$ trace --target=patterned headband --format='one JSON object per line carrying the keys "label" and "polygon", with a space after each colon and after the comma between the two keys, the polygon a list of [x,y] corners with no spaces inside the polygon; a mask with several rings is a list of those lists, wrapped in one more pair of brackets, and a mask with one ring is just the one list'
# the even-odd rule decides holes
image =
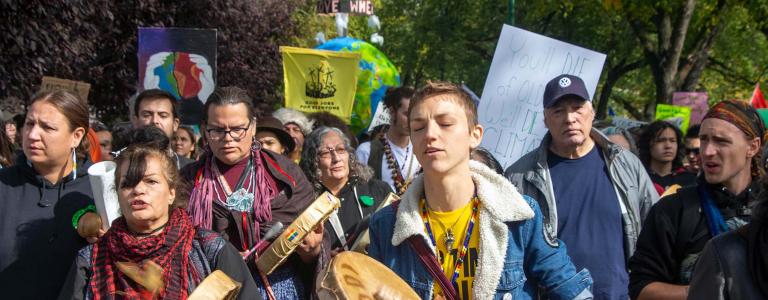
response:
{"label": "patterned headband", "polygon": [[725,100],[714,105],[707,113],[704,118],[717,118],[728,122],[734,125],[746,134],[749,138],[759,137],[761,141],[761,145],[764,141],[764,136],[766,132],[766,128],[762,120],[756,110],[746,102],[730,100]]}

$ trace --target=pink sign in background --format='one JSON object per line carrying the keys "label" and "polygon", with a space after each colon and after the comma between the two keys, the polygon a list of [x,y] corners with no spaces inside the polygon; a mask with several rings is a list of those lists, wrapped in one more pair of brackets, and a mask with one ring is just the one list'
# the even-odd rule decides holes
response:
{"label": "pink sign in background", "polygon": [[708,110],[708,96],[706,92],[675,92],[673,95],[673,99],[672,104],[674,105],[691,107],[690,125],[700,124],[704,116]]}

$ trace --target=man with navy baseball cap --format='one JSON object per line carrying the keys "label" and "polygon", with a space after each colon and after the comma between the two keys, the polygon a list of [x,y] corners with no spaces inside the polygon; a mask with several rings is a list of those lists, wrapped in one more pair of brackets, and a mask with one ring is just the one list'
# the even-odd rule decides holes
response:
{"label": "man with navy baseball cap", "polygon": [[547,83],[543,98],[544,122],[548,130],[538,149],[526,154],[506,170],[505,175],[523,194],[531,196],[539,202],[544,219],[543,235],[552,248],[567,245],[567,251],[577,268],[588,268],[594,277],[593,293],[596,299],[628,299],[628,273],[626,267],[627,261],[633,253],[642,222],[658,196],[641,162],[634,154],[613,143],[599,131],[591,127],[595,114],[584,80],[576,76],[564,74],[554,78]]}

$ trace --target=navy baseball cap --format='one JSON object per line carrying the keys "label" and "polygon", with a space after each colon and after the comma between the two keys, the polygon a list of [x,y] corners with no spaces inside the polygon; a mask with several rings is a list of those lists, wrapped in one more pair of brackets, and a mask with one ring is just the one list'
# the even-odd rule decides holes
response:
{"label": "navy baseball cap", "polygon": [[574,96],[589,102],[590,98],[588,92],[582,79],[576,76],[567,74],[563,74],[554,78],[547,83],[544,93],[543,100],[543,107],[548,108],[554,105],[559,100],[565,96]]}

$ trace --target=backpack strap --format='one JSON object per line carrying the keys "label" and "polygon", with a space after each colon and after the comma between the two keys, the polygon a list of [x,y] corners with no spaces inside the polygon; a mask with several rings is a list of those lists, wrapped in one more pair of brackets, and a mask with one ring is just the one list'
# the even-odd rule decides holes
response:
{"label": "backpack strap", "polygon": [[[408,238],[406,241],[409,245],[416,253],[419,259],[436,282],[441,288],[447,300],[459,300],[458,294],[454,286],[448,278],[444,274],[441,266],[433,252],[427,246],[423,238],[417,235],[415,235]],[[399,206],[400,200],[392,203],[391,205],[395,211],[395,217]]]}
{"label": "backpack strap", "polygon": [[374,173],[374,178],[379,179],[377,180],[382,180],[382,165],[384,153],[384,147],[380,140],[376,139],[372,139],[370,142],[371,144],[370,150],[370,154],[368,158],[367,165],[373,169]]}

